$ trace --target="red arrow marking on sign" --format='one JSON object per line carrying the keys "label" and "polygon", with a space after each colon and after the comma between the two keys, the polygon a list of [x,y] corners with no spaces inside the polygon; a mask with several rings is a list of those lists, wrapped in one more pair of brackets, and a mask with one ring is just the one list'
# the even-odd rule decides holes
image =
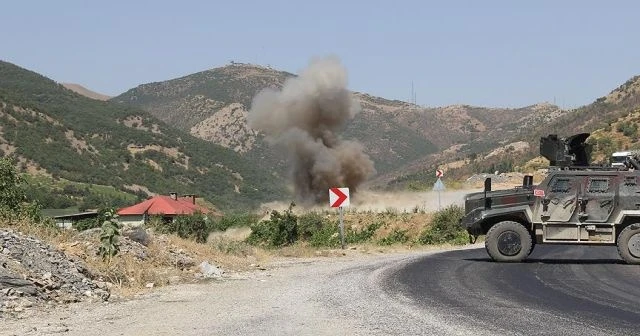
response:
{"label": "red arrow marking on sign", "polygon": [[338,198],[331,206],[332,207],[338,207],[347,199],[347,195],[342,192],[339,188],[332,188],[330,189],[336,196],[337,194]]}

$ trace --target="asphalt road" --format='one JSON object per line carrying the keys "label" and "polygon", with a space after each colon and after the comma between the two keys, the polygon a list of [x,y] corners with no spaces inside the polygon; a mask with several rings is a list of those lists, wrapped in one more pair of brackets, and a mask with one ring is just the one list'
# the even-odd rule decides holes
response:
{"label": "asphalt road", "polygon": [[427,256],[409,263],[389,275],[384,282],[384,288],[388,292],[404,298],[422,312],[454,325],[466,326],[467,330],[476,330],[479,334],[518,335],[640,335],[640,266],[624,264],[618,257],[615,247],[595,247],[538,245],[525,263],[511,264],[491,262],[483,248],[448,252]]}

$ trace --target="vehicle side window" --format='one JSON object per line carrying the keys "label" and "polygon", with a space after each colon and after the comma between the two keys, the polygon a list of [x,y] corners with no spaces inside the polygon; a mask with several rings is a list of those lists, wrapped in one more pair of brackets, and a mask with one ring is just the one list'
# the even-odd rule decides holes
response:
{"label": "vehicle side window", "polygon": [[554,179],[551,184],[551,192],[558,193],[567,193],[570,191],[571,187],[571,180],[572,179],[568,178],[559,177],[559,178]]}
{"label": "vehicle side window", "polygon": [[605,193],[609,191],[609,178],[590,178],[588,183],[587,190],[588,193]]}
{"label": "vehicle side window", "polygon": [[635,186],[637,185],[636,178],[635,176],[626,176],[624,181],[624,185],[627,186]]}

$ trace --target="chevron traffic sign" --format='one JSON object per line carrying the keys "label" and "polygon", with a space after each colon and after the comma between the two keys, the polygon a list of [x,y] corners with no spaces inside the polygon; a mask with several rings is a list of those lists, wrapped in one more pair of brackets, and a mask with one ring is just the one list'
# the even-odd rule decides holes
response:
{"label": "chevron traffic sign", "polygon": [[349,192],[349,188],[339,188],[335,187],[329,189],[329,201],[330,207],[340,207],[349,206],[350,204]]}

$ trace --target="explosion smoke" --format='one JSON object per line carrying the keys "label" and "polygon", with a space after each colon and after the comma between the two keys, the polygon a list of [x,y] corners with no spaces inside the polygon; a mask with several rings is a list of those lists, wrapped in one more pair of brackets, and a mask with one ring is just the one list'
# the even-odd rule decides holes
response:
{"label": "explosion smoke", "polygon": [[374,165],[361,144],[355,141],[343,140],[338,134],[360,110],[360,106],[347,89],[347,79],[346,70],[335,56],[312,60],[307,68],[297,77],[289,78],[280,91],[268,88],[261,91],[254,98],[248,118],[250,128],[264,132],[271,143],[286,151],[292,163],[292,180],[298,201],[305,203],[317,203],[328,201],[328,191],[330,187],[349,187],[352,194],[356,192],[357,187],[375,172]]}

